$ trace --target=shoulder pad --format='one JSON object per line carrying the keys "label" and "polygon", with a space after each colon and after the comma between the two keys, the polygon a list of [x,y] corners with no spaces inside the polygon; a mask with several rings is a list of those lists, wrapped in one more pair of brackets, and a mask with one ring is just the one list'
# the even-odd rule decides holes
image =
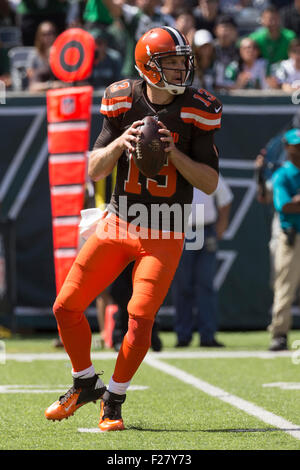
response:
{"label": "shoulder pad", "polygon": [[101,105],[100,112],[109,118],[112,117],[117,117],[126,112],[131,108],[132,104],[132,80],[121,80],[110,85],[105,91],[102,101]]}
{"label": "shoulder pad", "polygon": [[217,129],[221,127],[222,103],[213,95],[205,89],[196,89],[191,87],[185,102],[185,106],[181,108],[181,117],[184,122],[191,123],[195,126],[205,131]]}

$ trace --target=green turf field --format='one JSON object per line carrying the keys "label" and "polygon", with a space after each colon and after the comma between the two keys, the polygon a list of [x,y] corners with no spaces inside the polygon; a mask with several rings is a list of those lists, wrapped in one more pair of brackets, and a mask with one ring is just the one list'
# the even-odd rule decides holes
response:
{"label": "green turf field", "polygon": [[[167,450],[300,450],[300,361],[296,349],[281,353],[268,353],[269,336],[266,332],[220,333],[217,338],[226,344],[226,348],[220,349],[197,348],[198,340],[196,335],[190,348],[174,349],[175,338],[173,333],[163,332],[161,336],[164,346],[163,351],[157,354],[150,351],[131,384],[123,410],[126,431],[111,433],[98,433],[99,404],[89,404],[79,409],[73,417],[61,422],[48,422],[44,417],[44,410],[71,386],[70,364],[63,351],[55,349],[52,345],[53,336],[39,336],[23,338],[18,336],[2,340],[0,351],[0,450],[7,450]],[[104,382],[108,382],[113,370],[115,353],[111,350],[102,350],[93,346],[93,361],[97,371],[103,370]],[[289,338],[290,345],[300,338],[300,331],[292,331]]]}

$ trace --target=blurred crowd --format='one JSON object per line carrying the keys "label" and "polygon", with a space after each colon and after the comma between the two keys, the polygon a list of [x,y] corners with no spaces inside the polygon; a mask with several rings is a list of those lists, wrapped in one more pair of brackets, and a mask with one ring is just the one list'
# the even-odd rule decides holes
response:
{"label": "blurred crowd", "polygon": [[134,64],[134,49],[137,41],[149,28],[166,25],[173,26],[186,35],[193,48],[196,67],[193,86],[206,88],[210,91],[226,93],[232,90],[245,89],[265,90],[274,89],[291,92],[300,85],[300,0],[50,0],[0,0],[0,80],[4,81],[8,90],[40,92],[66,85],[56,79],[49,66],[49,51],[58,34],[70,27],[80,27],[88,31],[94,36],[96,44],[95,60],[92,74],[88,80],[95,90],[104,88],[113,82],[125,78],[137,78]]}

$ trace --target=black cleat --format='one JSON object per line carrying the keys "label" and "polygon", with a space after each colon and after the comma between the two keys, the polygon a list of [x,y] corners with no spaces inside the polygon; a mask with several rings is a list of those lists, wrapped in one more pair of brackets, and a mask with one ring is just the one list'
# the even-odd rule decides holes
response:
{"label": "black cleat", "polygon": [[99,377],[96,374],[94,377],[85,379],[75,378],[73,380],[73,386],[55,402],[45,410],[45,415],[47,419],[55,421],[65,419],[74,414],[75,411],[80,407],[90,402],[95,402],[102,397],[107,388]]}
{"label": "black cleat", "polygon": [[119,431],[125,429],[123,421],[121,414],[121,405],[125,402],[126,394],[120,395],[107,391],[106,390],[101,401],[100,420],[98,426],[101,431]]}

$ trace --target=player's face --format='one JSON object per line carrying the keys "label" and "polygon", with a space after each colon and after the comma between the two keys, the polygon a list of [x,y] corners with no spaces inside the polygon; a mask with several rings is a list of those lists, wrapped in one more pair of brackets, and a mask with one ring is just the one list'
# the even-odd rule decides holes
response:
{"label": "player's face", "polygon": [[289,157],[293,164],[299,168],[300,168],[300,144],[296,144],[298,145],[288,145],[288,151]]}
{"label": "player's face", "polygon": [[177,56],[169,56],[161,59],[161,64],[166,80],[170,83],[177,85],[184,83],[186,76],[186,66],[187,58],[184,56]]}

